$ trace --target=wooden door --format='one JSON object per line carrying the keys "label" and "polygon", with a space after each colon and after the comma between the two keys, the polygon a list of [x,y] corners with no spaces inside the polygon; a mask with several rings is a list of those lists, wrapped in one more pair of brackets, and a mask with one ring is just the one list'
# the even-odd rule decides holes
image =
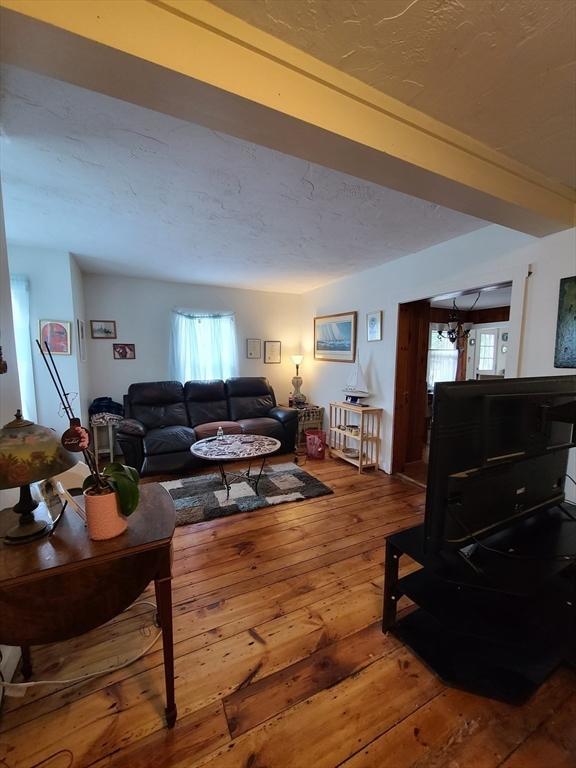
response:
{"label": "wooden door", "polygon": [[399,305],[394,416],[392,472],[401,472],[407,462],[421,460],[426,442],[426,427],[427,395],[426,384],[430,306],[428,301],[419,301]]}

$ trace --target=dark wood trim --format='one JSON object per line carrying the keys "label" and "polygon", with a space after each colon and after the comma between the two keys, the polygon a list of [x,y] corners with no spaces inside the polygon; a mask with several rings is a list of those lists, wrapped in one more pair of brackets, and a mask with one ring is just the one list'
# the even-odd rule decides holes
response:
{"label": "dark wood trim", "polygon": [[[470,322],[475,324],[479,324],[497,322],[505,322],[509,321],[510,307],[508,306],[468,311],[458,311],[461,317],[463,322]],[[430,307],[430,323],[447,323],[450,315],[451,309],[442,307]]]}
{"label": "dark wood trim", "polygon": [[401,472],[406,462],[420,459],[426,437],[426,381],[430,308],[428,301],[418,301],[399,305],[397,346],[392,465],[392,472]]}

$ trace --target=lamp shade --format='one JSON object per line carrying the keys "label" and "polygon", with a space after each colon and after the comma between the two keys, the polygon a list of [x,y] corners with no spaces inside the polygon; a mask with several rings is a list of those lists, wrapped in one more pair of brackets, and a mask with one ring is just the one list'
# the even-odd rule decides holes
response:
{"label": "lamp shade", "polygon": [[0,489],[20,487],[52,476],[69,469],[77,463],[77,459],[61,447],[58,435],[53,430],[24,419],[19,410],[13,421],[5,425],[0,431]]}
{"label": "lamp shade", "polygon": [[292,354],[291,359],[294,364],[298,366],[302,363],[303,357],[303,355],[293,355]]}

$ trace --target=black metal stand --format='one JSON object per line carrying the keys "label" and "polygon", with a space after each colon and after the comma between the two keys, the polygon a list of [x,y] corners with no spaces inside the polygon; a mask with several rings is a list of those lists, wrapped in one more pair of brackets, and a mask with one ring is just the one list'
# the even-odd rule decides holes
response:
{"label": "black metal stand", "polygon": [[[383,632],[390,631],[405,643],[447,684],[511,703],[522,704],[561,662],[573,663],[576,644],[576,564],[562,555],[576,552],[576,523],[559,509],[525,522],[486,543],[497,552],[480,547],[463,559],[458,552],[429,557],[424,550],[424,528],[420,526],[387,537],[386,544],[383,620]],[[424,567],[404,577],[399,578],[399,562],[404,553]],[[418,607],[397,621],[397,604],[403,594],[411,599]]]}
{"label": "black metal stand", "polygon": [[253,476],[250,474],[253,461],[249,461],[248,469],[244,472],[226,472],[222,462],[218,462],[218,466],[223,484],[227,492],[227,501],[229,497],[231,485],[228,479],[230,477],[243,480],[249,483],[257,494],[258,489],[258,485],[261,478],[266,461],[267,456],[263,456],[257,476]]}

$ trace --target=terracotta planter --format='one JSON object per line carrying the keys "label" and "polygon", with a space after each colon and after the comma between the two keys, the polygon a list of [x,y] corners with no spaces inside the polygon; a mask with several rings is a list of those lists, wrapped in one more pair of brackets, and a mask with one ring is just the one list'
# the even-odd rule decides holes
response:
{"label": "terracotta planter", "polygon": [[122,534],[127,528],[127,519],[120,514],[118,499],[115,492],[98,495],[84,492],[87,525],[90,538],[94,540],[104,540],[113,538]]}

